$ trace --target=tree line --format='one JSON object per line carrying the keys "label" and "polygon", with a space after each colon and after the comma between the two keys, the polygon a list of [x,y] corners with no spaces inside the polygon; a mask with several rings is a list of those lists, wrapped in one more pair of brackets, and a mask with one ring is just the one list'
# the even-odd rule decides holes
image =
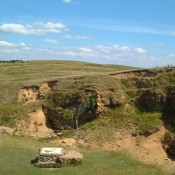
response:
{"label": "tree line", "polygon": [[25,61],[22,60],[0,60],[0,63],[20,63],[18,62],[22,63]]}

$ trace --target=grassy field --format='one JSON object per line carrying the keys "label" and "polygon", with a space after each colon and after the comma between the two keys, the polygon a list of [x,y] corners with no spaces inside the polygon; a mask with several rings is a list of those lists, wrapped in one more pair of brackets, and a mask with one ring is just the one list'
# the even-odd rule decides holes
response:
{"label": "grassy field", "polygon": [[38,81],[42,79],[45,79],[53,77],[53,78],[57,78],[61,76],[77,74],[76,75],[88,74],[103,73],[108,73],[126,70],[133,69],[132,67],[116,65],[105,65],[86,63],[82,62],[70,61],[29,61],[31,62],[13,63],[0,63],[0,77],[1,77],[0,81],[6,80],[13,80],[22,81],[26,82],[32,80],[32,82]]}
{"label": "grassy field", "polygon": [[134,68],[132,67],[125,66],[119,65],[103,65],[87,63],[82,62],[70,61],[31,61],[29,62],[6,63],[0,63],[0,90],[1,88],[0,95],[0,103],[5,103],[14,102],[16,101],[18,89],[26,85],[35,85],[45,81],[57,80],[58,79],[72,77],[91,75],[106,74],[124,70],[129,70]]}
{"label": "grassy field", "polygon": [[158,167],[141,163],[136,160],[132,159],[130,156],[123,152],[108,151],[94,150],[77,150],[84,154],[84,160],[82,165],[75,166],[65,167],[58,169],[47,169],[37,168],[30,164],[30,161],[35,158],[38,154],[38,148],[45,146],[55,146],[48,143],[46,143],[29,138],[16,137],[4,136],[0,136],[0,175],[38,175],[42,174],[43,175],[55,175],[59,174],[64,175],[129,175],[127,174],[136,175],[171,175],[175,174],[175,171],[169,172]]}

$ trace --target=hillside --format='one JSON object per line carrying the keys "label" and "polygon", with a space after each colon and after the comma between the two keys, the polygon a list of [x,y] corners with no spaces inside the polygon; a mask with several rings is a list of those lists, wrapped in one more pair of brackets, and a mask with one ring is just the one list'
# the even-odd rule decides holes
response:
{"label": "hillside", "polygon": [[28,62],[20,62],[10,63],[12,62],[6,63],[0,63],[0,85],[1,89],[0,96],[0,104],[4,103],[15,102],[17,101],[17,97],[18,89],[24,86],[29,85],[35,85],[41,83],[45,81],[49,81],[70,77],[88,75],[102,74],[106,74],[118,71],[127,70],[132,69],[132,67],[123,66],[111,65],[101,65],[81,62],[71,61],[32,61]]}
{"label": "hillside", "polygon": [[146,163],[155,163],[158,165],[164,165],[174,169],[175,164],[174,159],[175,153],[174,149],[175,137],[174,117],[175,109],[175,68],[170,67],[151,69],[138,69],[130,67],[110,65],[100,65],[87,63],[68,61],[31,61],[33,62],[11,63],[0,63],[0,85],[1,89],[0,96],[0,125],[9,127],[14,129],[14,134],[20,136],[31,136],[38,139],[54,143],[58,145],[98,149],[113,150],[126,150],[136,158]]}

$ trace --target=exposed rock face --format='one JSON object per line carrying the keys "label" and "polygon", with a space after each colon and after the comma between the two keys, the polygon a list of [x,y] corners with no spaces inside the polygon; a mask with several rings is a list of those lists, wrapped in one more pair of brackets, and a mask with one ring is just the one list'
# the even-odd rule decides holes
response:
{"label": "exposed rock face", "polygon": [[101,94],[98,94],[97,97],[97,106],[96,113],[99,114],[106,112],[105,111],[105,107],[110,103],[109,100],[110,99],[104,99]]}
{"label": "exposed rock face", "polygon": [[31,86],[26,86],[20,89],[18,95],[18,102],[25,103],[35,102],[37,99],[41,99],[45,97],[45,96],[53,87],[57,82],[58,81],[51,81],[49,82],[45,82],[43,83],[39,86],[35,85]]}
{"label": "exposed rock face", "polygon": [[107,112],[108,108],[115,108],[120,106],[125,103],[126,98],[123,91],[121,90],[113,90],[112,92],[110,91],[102,92],[104,93],[97,92],[97,114],[102,114]]}
{"label": "exposed rock face", "polygon": [[59,168],[63,166],[76,165],[81,164],[83,159],[83,155],[76,151],[69,151],[65,153],[66,154],[56,156],[56,155],[39,156],[35,159],[30,162],[33,164],[35,165],[33,166],[44,168]]}
{"label": "exposed rock face", "polygon": [[141,111],[146,112],[162,111],[168,113],[174,113],[175,111],[175,87],[170,86],[170,87],[160,89],[149,89],[143,92],[136,100],[136,104]]}
{"label": "exposed rock face", "polygon": [[28,103],[29,102],[35,102],[37,98],[38,100],[39,96],[39,87],[37,86],[31,86],[29,87],[24,87],[19,91],[18,96],[18,102]]}
{"label": "exposed rock face", "polygon": [[162,90],[147,90],[138,98],[137,102],[137,106],[143,111],[146,112],[161,111],[163,108],[166,100],[166,96]]}

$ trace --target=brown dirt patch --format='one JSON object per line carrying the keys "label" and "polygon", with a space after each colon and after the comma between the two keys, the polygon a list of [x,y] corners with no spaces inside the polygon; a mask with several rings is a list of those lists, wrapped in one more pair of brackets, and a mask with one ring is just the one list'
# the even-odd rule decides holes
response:
{"label": "brown dirt patch", "polygon": [[55,81],[45,82],[44,82],[39,86],[35,85],[31,86],[26,86],[20,89],[18,93],[18,102],[23,103],[29,103],[34,102],[38,99],[40,99],[44,98],[47,93],[52,89],[57,82],[56,79]]}
{"label": "brown dirt patch", "polygon": [[155,164],[159,166],[165,165],[164,166],[167,168],[175,168],[175,162],[170,159],[163,148],[162,143],[162,139],[163,139],[166,132],[166,130],[164,126],[161,126],[159,130],[151,135],[146,137],[144,136],[135,136],[137,137],[132,136],[129,134],[123,134],[122,132],[118,132],[117,134],[118,138],[114,141],[105,143],[104,146],[105,149],[112,150],[125,150],[129,152],[132,156],[141,161],[145,163]]}
{"label": "brown dirt patch", "polygon": [[42,107],[41,107],[37,109],[36,110],[29,113],[30,121],[29,128],[29,132],[31,136],[38,137],[47,137],[54,132],[53,131],[53,130],[49,128],[49,125],[47,121],[47,118],[42,109]]}
{"label": "brown dirt patch", "polygon": [[32,86],[28,87],[25,87],[21,88],[18,94],[18,102],[28,103],[30,102],[34,102],[38,99],[39,91],[39,87],[37,86]]}

